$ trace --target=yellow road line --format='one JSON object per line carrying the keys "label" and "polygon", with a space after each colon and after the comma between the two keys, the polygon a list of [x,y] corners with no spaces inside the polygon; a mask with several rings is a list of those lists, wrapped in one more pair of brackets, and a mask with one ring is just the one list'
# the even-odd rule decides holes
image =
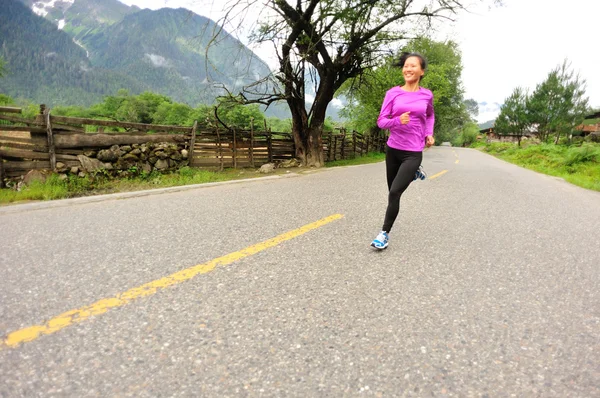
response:
{"label": "yellow road line", "polygon": [[0,349],[7,347],[13,348],[22,343],[32,341],[42,336],[54,333],[62,329],[85,320],[95,315],[102,314],[113,308],[124,306],[134,300],[154,294],[163,289],[189,280],[199,274],[203,274],[213,271],[216,267],[225,266],[275,246],[342,218],[342,214],[335,214],[328,217],[243,249],[195,266],[183,270],[162,278],[131,289],[114,297],[100,300],[90,305],[66,312],[51,319],[44,324],[29,327],[9,333],[0,343]]}
{"label": "yellow road line", "polygon": [[434,179],[439,177],[443,175],[448,172],[448,170],[444,170],[428,178],[430,179]]}

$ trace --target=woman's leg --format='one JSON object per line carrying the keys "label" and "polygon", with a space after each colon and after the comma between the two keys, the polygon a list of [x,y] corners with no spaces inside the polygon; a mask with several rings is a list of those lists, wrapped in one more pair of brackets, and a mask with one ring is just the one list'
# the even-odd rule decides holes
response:
{"label": "woman's leg", "polygon": [[[394,151],[394,162],[399,162],[399,166],[395,175],[391,181],[388,173],[388,184],[389,188],[388,205],[382,230],[389,233],[398,215],[400,206],[400,197],[414,179],[415,174],[421,164],[422,158],[422,152],[416,152],[400,151],[391,149]],[[393,169],[389,166],[388,172]],[[386,167],[387,165],[387,155],[386,157]]]}
{"label": "woman's leg", "polygon": [[385,157],[386,165],[386,175],[388,187],[388,191],[390,191],[394,180],[398,173],[402,160],[401,151],[391,148],[386,146],[386,159]]}

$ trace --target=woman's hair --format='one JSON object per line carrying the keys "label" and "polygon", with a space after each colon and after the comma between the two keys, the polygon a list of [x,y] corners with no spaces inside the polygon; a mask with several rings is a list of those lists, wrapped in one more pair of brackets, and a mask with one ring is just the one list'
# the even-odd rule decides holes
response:
{"label": "woman's hair", "polygon": [[403,68],[405,63],[408,58],[412,57],[416,57],[419,59],[422,70],[426,70],[427,66],[427,62],[423,55],[420,54],[415,52],[402,52],[402,53],[399,59],[395,64],[395,66],[402,68]]}

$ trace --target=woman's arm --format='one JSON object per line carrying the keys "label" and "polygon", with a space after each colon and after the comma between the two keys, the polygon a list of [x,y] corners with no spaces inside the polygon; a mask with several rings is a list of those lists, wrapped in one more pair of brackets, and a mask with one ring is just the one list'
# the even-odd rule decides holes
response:
{"label": "woman's arm", "polygon": [[433,94],[429,99],[426,112],[425,134],[427,136],[433,136],[434,134],[435,117],[433,103]]}
{"label": "woman's arm", "polygon": [[378,127],[382,129],[389,129],[400,124],[399,118],[392,115],[393,102],[398,94],[394,95],[390,95],[390,91],[388,91],[385,96],[377,122]]}

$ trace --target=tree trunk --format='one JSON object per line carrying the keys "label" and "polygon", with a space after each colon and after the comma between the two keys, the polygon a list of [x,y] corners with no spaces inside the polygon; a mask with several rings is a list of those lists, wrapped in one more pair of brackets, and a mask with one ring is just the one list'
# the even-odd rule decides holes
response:
{"label": "tree trunk", "polygon": [[309,125],[305,110],[303,116],[301,112],[292,112],[293,116],[298,115],[297,117],[293,117],[292,129],[295,147],[295,156],[299,159],[303,166],[310,167],[320,167],[324,166],[324,157],[322,141],[322,126],[314,126],[314,122]]}
{"label": "tree trunk", "polygon": [[[327,106],[331,101],[333,97],[334,91],[333,79],[328,76],[321,76],[321,78],[315,99],[312,108],[312,113],[309,121],[304,105],[304,100],[296,111],[292,110],[294,140],[296,145],[296,155],[301,161],[304,166],[311,167],[321,167],[325,165],[325,158],[323,150],[323,129],[325,122]],[[298,118],[298,122],[296,122],[296,113],[305,116]]]}

